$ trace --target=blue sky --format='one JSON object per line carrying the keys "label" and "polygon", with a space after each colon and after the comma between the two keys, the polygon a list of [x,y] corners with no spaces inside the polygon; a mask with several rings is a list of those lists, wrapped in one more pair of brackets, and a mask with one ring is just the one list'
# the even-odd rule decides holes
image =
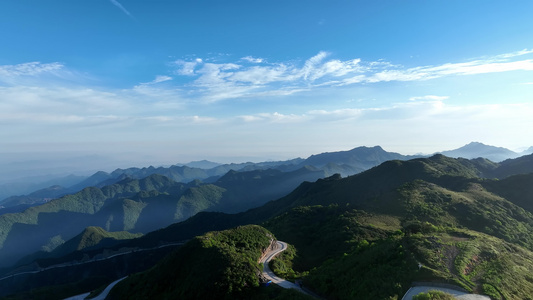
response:
{"label": "blue sky", "polygon": [[531,130],[533,126],[533,1],[434,1],[261,1],[19,0],[5,0],[0,3],[0,142],[1,164],[15,166],[17,161],[44,160],[55,161],[91,157],[91,167],[103,169],[150,164],[170,164],[205,159],[223,162],[249,160],[286,159],[330,151],[348,150],[355,147],[380,145],[386,150],[409,154],[453,149],[473,141],[519,150],[533,145]]}

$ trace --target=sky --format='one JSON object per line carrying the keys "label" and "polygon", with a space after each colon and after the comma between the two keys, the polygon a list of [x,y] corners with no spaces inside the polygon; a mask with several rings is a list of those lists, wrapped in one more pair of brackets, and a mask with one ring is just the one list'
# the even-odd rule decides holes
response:
{"label": "sky", "polygon": [[58,0],[2,0],[0,5],[0,167],[4,175],[15,172],[67,172],[90,168],[109,171],[117,167],[168,165],[203,159],[222,162],[281,160],[380,144],[385,150],[404,154],[429,153],[458,148],[473,141],[520,151],[533,145],[533,32],[533,1],[409,1],[351,0],[310,1],[270,1]]}

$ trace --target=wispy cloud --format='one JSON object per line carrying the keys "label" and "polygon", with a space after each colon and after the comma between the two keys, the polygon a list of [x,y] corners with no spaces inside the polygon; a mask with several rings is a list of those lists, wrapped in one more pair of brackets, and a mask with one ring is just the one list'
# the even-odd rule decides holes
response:
{"label": "wispy cloud", "polygon": [[157,75],[155,79],[154,80],[150,82],[144,83],[142,84],[155,84],[163,82],[172,80],[173,78],[169,76],[163,75]]}
{"label": "wispy cloud", "polygon": [[410,101],[429,100],[436,101],[441,101],[445,100],[449,98],[448,96],[441,96],[431,95],[427,95],[425,96],[417,96],[409,98]]}
{"label": "wispy cloud", "polygon": [[134,19],[135,19],[131,13],[121,4],[116,0],[110,0],[111,3],[117,7],[127,15],[131,18]]}
{"label": "wispy cloud", "polygon": [[10,78],[22,76],[33,76],[40,75],[44,73],[53,73],[61,69],[65,66],[62,64],[57,62],[51,63],[30,62],[28,63],[19,64],[15,65],[0,65],[0,80]]}
{"label": "wispy cloud", "polygon": [[261,58],[257,58],[250,56],[245,56],[247,57],[242,57],[241,60],[247,61],[251,63],[261,63],[265,60]]}
{"label": "wispy cloud", "polygon": [[221,99],[268,95],[275,91],[282,90],[284,94],[293,91],[302,91],[320,87],[333,87],[396,81],[422,81],[451,76],[465,76],[481,74],[515,71],[533,71],[533,59],[516,59],[520,57],[532,54],[533,50],[526,49],[519,51],[464,62],[448,63],[437,65],[428,65],[407,68],[384,60],[372,61],[364,61],[359,58],[344,60],[329,58],[333,55],[327,51],[322,51],[299,64],[298,62],[285,62],[267,63],[263,60],[254,58],[250,56],[242,58],[237,62],[214,63],[198,58],[191,60],[179,60],[174,63],[177,67],[176,74],[189,76],[194,78],[189,84],[192,90],[208,101],[216,101]]}

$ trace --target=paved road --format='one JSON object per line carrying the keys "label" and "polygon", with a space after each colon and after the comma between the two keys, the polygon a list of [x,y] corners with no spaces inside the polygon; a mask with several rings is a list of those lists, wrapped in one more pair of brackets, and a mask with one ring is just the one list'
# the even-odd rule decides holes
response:
{"label": "paved road", "polygon": [[[104,290],[104,291],[94,298],[91,299],[93,300],[105,300],[108,294],[115,285],[126,278],[128,276],[121,278],[109,284]],[[71,297],[64,299],[65,300],[82,300],[86,298],[90,293],[87,293],[83,294]]]}
{"label": "paved road", "polygon": [[456,299],[461,300],[490,300],[490,297],[482,295],[470,294],[463,292],[447,288],[436,287],[428,286],[417,286],[409,289],[402,299],[403,300],[411,300],[414,296],[419,294],[423,292],[427,292],[431,290],[439,290],[453,295]]}
{"label": "paved road", "polygon": [[[34,274],[46,271],[51,269],[68,267],[80,265],[84,264],[93,263],[97,261],[101,261],[110,259],[115,257],[130,254],[134,252],[129,251],[127,252],[123,252],[109,256],[104,258],[92,259],[87,261],[79,262],[70,262],[54,265],[44,268],[38,270],[21,272],[19,273],[13,274],[0,278],[0,281],[17,276],[27,274]],[[165,247],[172,246],[183,245],[184,242],[177,243],[167,244],[151,248],[143,249],[135,249],[134,253],[135,252],[148,251],[158,249]]]}
{"label": "paved road", "polygon": [[[298,285],[284,279],[276,276],[271,270],[268,265],[271,260],[277,255],[282,252],[286,250],[288,246],[285,242],[277,241],[276,242],[273,249],[269,249],[266,254],[261,261],[264,265],[263,275],[269,280],[278,285],[284,288],[290,288],[295,289],[301,292],[312,296],[305,291]],[[107,296],[111,289],[119,282],[128,277],[124,277],[120,279],[113,282],[98,296],[93,300],[104,300]],[[66,300],[80,300],[85,298],[89,294],[87,293],[85,294],[79,295],[65,299]]]}
{"label": "paved road", "polygon": [[282,278],[276,276],[269,267],[269,262],[277,255],[282,252],[286,250],[288,246],[285,242],[277,241],[274,245],[274,249],[269,249],[264,257],[261,261],[264,265],[263,276],[270,280],[274,283],[284,288],[296,289],[301,292],[310,296],[315,297],[315,296],[310,294],[304,290],[298,285]]}

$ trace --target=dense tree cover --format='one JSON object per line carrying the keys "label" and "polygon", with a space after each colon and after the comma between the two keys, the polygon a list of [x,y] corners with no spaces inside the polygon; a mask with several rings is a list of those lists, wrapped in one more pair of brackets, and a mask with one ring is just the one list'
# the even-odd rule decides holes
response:
{"label": "dense tree cover", "polygon": [[[141,179],[126,178],[118,182],[101,187],[91,187],[74,194],[65,196],[39,206],[32,207],[21,213],[0,215],[0,267],[7,266],[8,262],[15,262],[23,256],[39,250],[50,250],[73,237],[87,226],[99,226],[108,231],[129,231],[133,233],[146,233],[186,219],[202,211],[209,210],[229,212],[236,212],[260,205],[268,201],[285,195],[305,180],[314,180],[324,176],[324,171],[308,168],[302,168],[288,172],[276,170],[257,170],[246,172],[229,172],[214,184],[204,184],[198,181],[194,181],[188,184],[178,183],[163,175],[153,174]],[[129,170],[137,175],[143,170]],[[147,169],[147,174],[156,171]]]}
{"label": "dense tree cover", "polygon": [[219,299],[225,299],[246,298],[256,288],[260,286],[259,275],[261,268],[258,262],[263,250],[268,248],[274,236],[264,228],[254,225],[250,225],[219,232],[211,232],[193,239],[175,253],[167,257],[159,263],[152,270],[132,276],[118,285],[110,295],[111,299],[207,299],[215,297]]}
{"label": "dense tree cover", "polygon": [[[476,169],[471,169],[472,161],[451,159],[437,155],[431,159],[402,162],[389,162],[362,174],[339,180],[324,180],[304,186],[282,200],[291,205],[307,203],[313,204],[324,203],[330,206],[297,206],[264,224],[281,239],[295,245],[297,252],[292,265],[284,262],[280,274],[290,278],[292,274],[309,272],[304,283],[321,294],[336,299],[386,299],[402,296],[412,281],[432,281],[453,283],[471,291],[490,295],[495,298],[526,299],[533,293],[533,287],[528,274],[533,266],[531,260],[533,218],[531,212],[511,202],[528,196],[527,191],[533,183],[532,177],[516,176],[500,181],[479,179]],[[508,200],[502,197],[504,190],[515,194]],[[523,192],[513,192],[500,186],[510,186]],[[417,270],[417,262],[424,266]]]}
{"label": "dense tree cover", "polygon": [[[344,179],[334,178],[303,184],[288,196],[238,216],[242,223],[254,215],[259,221],[267,215],[274,216],[263,225],[281,239],[294,245],[296,251],[288,253],[272,265],[278,273],[291,279],[303,278],[305,285],[328,298],[339,299],[379,299],[400,298],[413,281],[431,281],[452,283],[471,291],[490,295],[495,298],[526,299],[533,291],[529,275],[532,266],[531,233],[533,218],[530,212],[505,199],[493,187],[498,181],[480,179],[478,165],[483,162],[448,158],[439,155],[428,159],[419,159],[405,162],[391,161],[367,172]],[[518,188],[525,184],[522,177],[506,179],[505,183]],[[219,225],[231,223],[232,217],[220,219]]]}
{"label": "dense tree cover", "polygon": [[[290,255],[294,260],[288,262],[284,259],[272,264],[279,275],[291,279],[299,277],[294,275],[304,274],[304,284],[318,293],[331,299],[378,299],[401,298],[413,281],[431,281],[449,283],[462,287],[470,291],[489,295],[494,298],[525,299],[533,292],[530,273],[533,269],[533,253],[529,250],[492,236],[470,230],[453,227],[440,227],[427,222],[406,222],[400,225],[400,221],[390,216],[364,213],[356,210],[345,211],[335,217],[334,212],[340,210],[339,206],[315,207],[299,208],[277,218],[279,226],[272,226],[271,230],[280,238],[286,241],[294,242],[297,252]],[[312,238],[307,238],[309,232],[313,232]],[[296,228],[302,228],[302,236]],[[327,247],[330,243],[338,247]]]}
{"label": "dense tree cover", "polygon": [[424,292],[414,296],[412,299],[415,300],[453,300],[456,298],[451,295],[441,291],[435,290],[431,290],[426,293]]}
{"label": "dense tree cover", "polygon": [[[343,179],[337,176],[303,184],[287,196],[258,208],[235,215],[203,213],[186,221],[148,235],[138,240],[150,243],[160,241],[181,240],[209,231],[253,223],[260,223],[280,239],[294,245],[272,266],[278,273],[291,279],[303,279],[304,285],[329,299],[400,299],[412,281],[434,281],[458,285],[469,291],[486,294],[496,299],[528,299],[533,293],[533,280],[530,275],[533,270],[533,216],[527,200],[533,177],[527,175],[513,176],[501,180],[485,179],[479,177],[498,169],[484,160],[453,159],[437,155],[431,158],[406,161],[390,161],[366,172]],[[194,239],[181,250],[168,257],[150,271],[133,277],[114,293],[117,298],[141,295],[145,298],[157,296],[195,298],[200,287],[219,298],[279,297],[265,294],[263,289],[257,289],[258,271],[255,261],[256,250],[251,250],[256,243],[241,242],[249,233],[241,235],[238,230],[258,227],[245,226],[220,233],[210,233]],[[217,195],[216,188],[209,191]],[[228,263],[229,267],[218,262]]]}

